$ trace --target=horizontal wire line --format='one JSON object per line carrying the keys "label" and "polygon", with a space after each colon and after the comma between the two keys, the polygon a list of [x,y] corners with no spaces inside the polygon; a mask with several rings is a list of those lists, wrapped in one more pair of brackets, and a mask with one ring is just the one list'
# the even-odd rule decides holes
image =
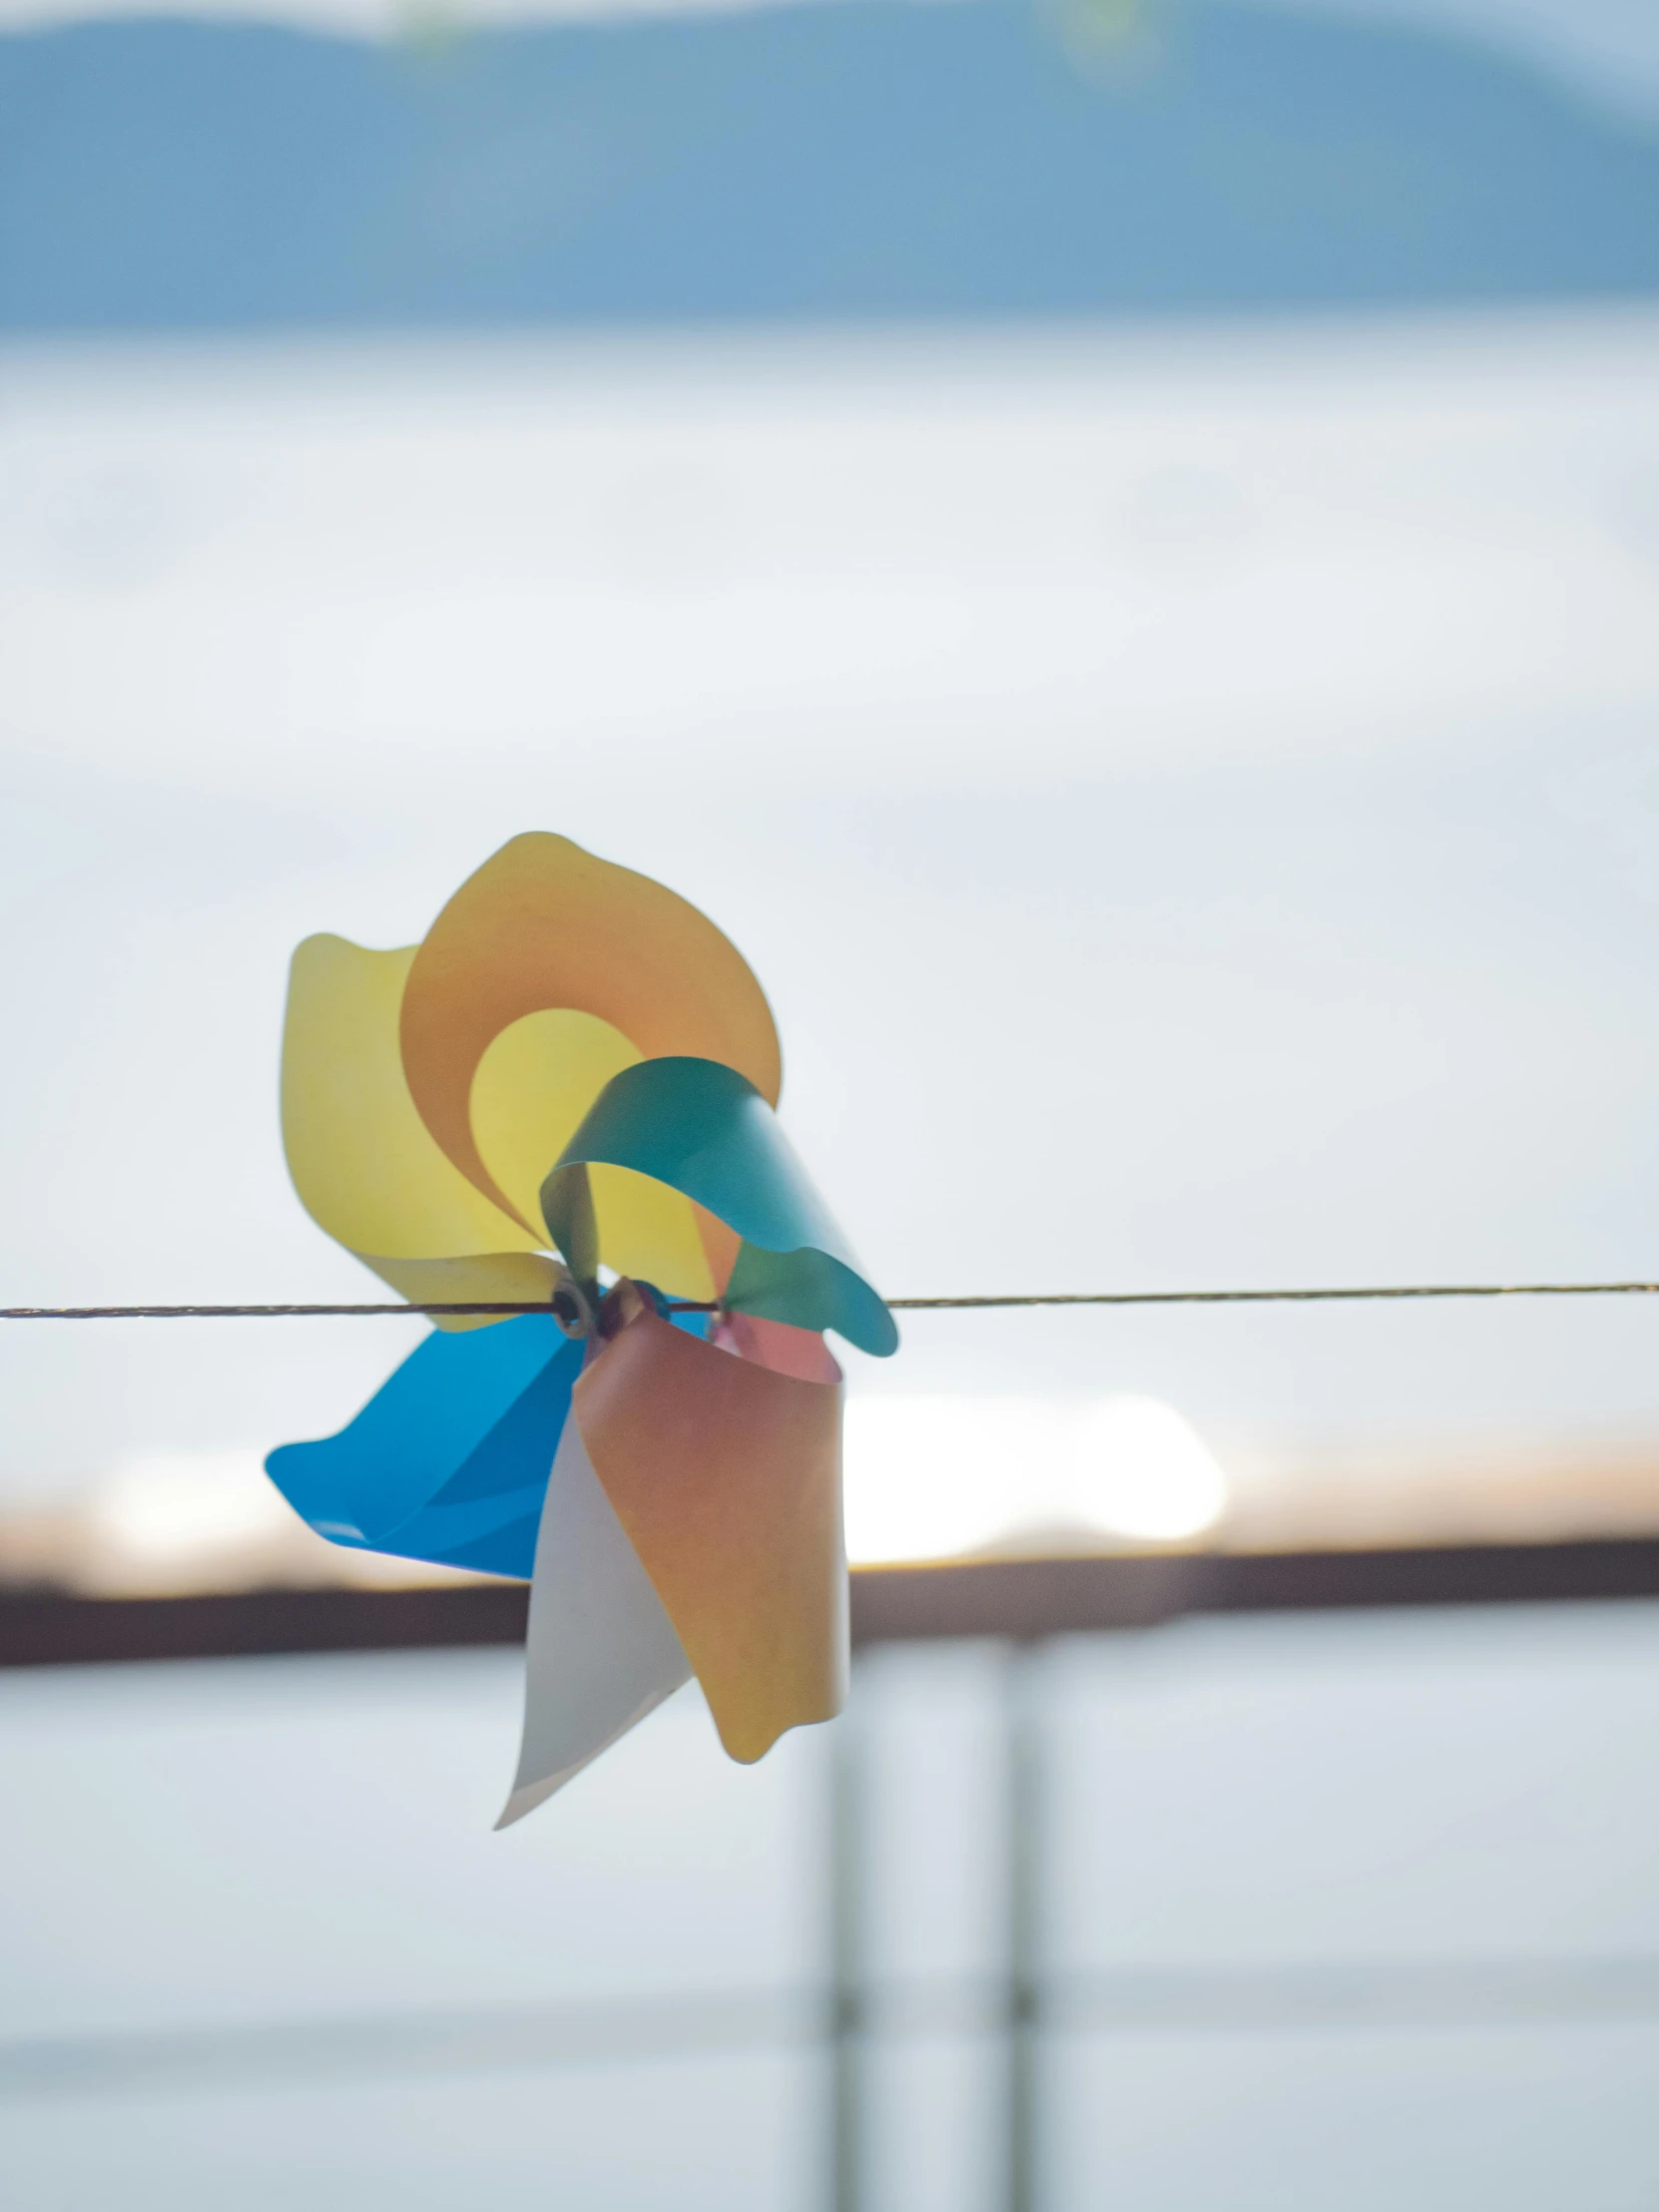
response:
{"label": "horizontal wire line", "polygon": [[[1377,1287],[1028,1294],[895,1298],[884,1302],[893,1311],[940,1312],[1045,1308],[1358,1302],[1368,1301],[1641,1295],[1659,1295],[1659,1282],[1621,1282],[1421,1285]],[[180,1320],[184,1319],[388,1317],[418,1315],[433,1317],[496,1317],[547,1314],[551,1308],[544,1302],[450,1302],[353,1304],[144,1305],[87,1307],[14,1307],[0,1309],[0,1321]],[[673,1312],[715,1312],[715,1302],[669,1301]]]}
{"label": "horizontal wire line", "polygon": [[897,1310],[954,1310],[992,1308],[1282,1303],[1544,1296],[1644,1295],[1659,1293],[1659,1283],[1633,1282],[1603,1283],[1547,1283],[1491,1285],[1428,1285],[1374,1287],[1016,1295],[898,1299],[885,1302]]}

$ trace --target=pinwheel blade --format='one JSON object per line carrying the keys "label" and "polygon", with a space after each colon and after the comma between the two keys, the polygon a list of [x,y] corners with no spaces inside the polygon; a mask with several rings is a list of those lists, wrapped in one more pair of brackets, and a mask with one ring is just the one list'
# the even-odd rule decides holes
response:
{"label": "pinwheel blade", "polygon": [[[404,1077],[397,1044],[400,1006],[414,949],[373,952],[333,935],[316,935],[297,947],[291,966],[282,1051],[281,1106],[284,1148],[296,1190],[312,1217],[403,1297],[416,1301],[529,1301],[551,1295],[550,1264],[534,1248],[542,1242],[480,1193],[446,1157],[420,1119]],[[483,1326],[476,1318],[446,1317],[438,1327],[464,1334]]]}
{"label": "pinwheel blade", "polygon": [[536,1549],[529,1615],[524,1723],[520,1759],[511,1794],[495,1827],[506,1828],[533,1810],[691,1678],[691,1664],[657,1593],[595,1474],[578,1423],[573,1417],[566,1422],[548,1484]]}
{"label": "pinwheel blade", "polygon": [[511,1210],[479,1152],[470,1114],[474,1079],[489,1045],[509,1025],[539,1009],[579,1009],[610,1023],[642,1056],[701,1052],[737,1068],[768,1098],[776,1101],[782,1076],[777,1033],[765,996],[738,950],[706,916],[665,886],[585,851],[563,836],[529,832],[509,840],[446,903],[411,960],[400,1010],[401,1057],[408,1088],[421,1119],[448,1159],[483,1196]]}
{"label": "pinwheel blade", "polygon": [[783,1373],[700,1340],[641,1309],[577,1381],[572,1405],[596,1475],[680,1638],[729,1754],[746,1763],[759,1759],[787,1728],[833,1717],[844,1699],[847,1660],[846,1583],[840,1504],[840,1385]]}
{"label": "pinwheel blade", "polygon": [[430,1335],[393,1374],[348,1425],[334,1437],[277,1447],[267,1458],[267,1470],[291,1505],[319,1534],[345,1546],[508,1575],[529,1575],[549,1463],[567,1416],[582,1350],[566,1340],[551,1317],[527,1316],[467,1336]]}
{"label": "pinwheel blade", "polygon": [[623,1070],[608,1082],[565,1147],[543,1187],[543,1210],[561,1205],[576,1165],[631,1172],[680,1192],[742,1240],[726,1287],[726,1306],[814,1332],[832,1328],[862,1351],[883,1358],[898,1349],[897,1329],[787,1138],[770,1103],[739,1070],[705,1059],[683,1055],[645,1060]]}

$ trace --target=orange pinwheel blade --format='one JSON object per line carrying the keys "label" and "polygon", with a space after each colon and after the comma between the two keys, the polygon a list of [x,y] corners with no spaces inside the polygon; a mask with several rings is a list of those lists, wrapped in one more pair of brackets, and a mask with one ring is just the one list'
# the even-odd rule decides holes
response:
{"label": "orange pinwheel blade", "polygon": [[831,1718],[843,1703],[846,1677],[846,1585],[840,1498],[840,1385],[784,1374],[698,1340],[647,1310],[638,1312],[589,1366],[575,1386],[574,1406],[592,1466],[664,1606],[704,1690],[724,1747],[739,1762],[758,1761],[787,1728]]}
{"label": "orange pinwheel blade", "polygon": [[549,833],[527,833],[511,839],[453,894],[415,952],[402,996],[400,1034],[403,1068],[416,1109],[439,1146],[477,1191],[510,1214],[518,1212],[496,1183],[478,1149],[470,1117],[472,1084],[486,1052],[499,1033],[528,1014],[560,1008],[586,1013],[611,1025],[639,1056],[704,1055],[736,1068],[774,1105],[782,1079],[777,1032],[762,989],[735,946],[697,909],[665,887]]}

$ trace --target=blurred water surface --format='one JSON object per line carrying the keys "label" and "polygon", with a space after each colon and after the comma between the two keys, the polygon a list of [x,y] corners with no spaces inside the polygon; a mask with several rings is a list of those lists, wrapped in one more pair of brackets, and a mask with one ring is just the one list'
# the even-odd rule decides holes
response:
{"label": "blurred water surface", "polygon": [[[516,1728],[517,1659],[482,1653],[219,1663],[11,1676],[0,1682],[0,1745],[8,1780],[0,1907],[0,2195],[24,2212],[93,2206],[449,2206],[492,2189],[611,2209],[816,2207],[827,2202],[827,2074],[807,2034],[827,1970],[827,1734],[791,1738],[758,1770],[725,1763],[694,1695],[681,1697],[530,1823],[492,1837]],[[1659,1606],[1183,1625],[1135,1638],[1077,1640],[1030,1660],[1041,1747],[1045,1964],[1058,2020],[1043,2065],[1045,2205],[1452,2207],[1496,2197],[1532,2212],[1635,2212],[1659,2186],[1650,2080],[1659,2049],[1659,1781],[1646,1750],[1659,1715]],[[996,2212],[1001,2048],[989,2024],[1002,1960],[1006,1657],[991,1645],[871,1655],[853,1700],[869,1812],[864,1897],[875,2027],[868,2046],[870,2206]],[[589,2024],[575,2045],[548,2046],[551,2016]]]}

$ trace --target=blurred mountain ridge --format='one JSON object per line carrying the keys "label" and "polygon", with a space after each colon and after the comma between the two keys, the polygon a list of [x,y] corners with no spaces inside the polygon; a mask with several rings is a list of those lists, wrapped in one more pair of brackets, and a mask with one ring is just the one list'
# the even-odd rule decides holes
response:
{"label": "blurred mountain ridge", "polygon": [[1088,316],[1629,296],[1659,290],[1659,139],[1497,56],[1413,30],[1190,0],[1116,47],[1093,18],[998,0],[932,6],[843,1],[712,16],[513,27],[378,46],[266,27],[159,20],[97,23],[0,38],[0,329],[11,334]]}

